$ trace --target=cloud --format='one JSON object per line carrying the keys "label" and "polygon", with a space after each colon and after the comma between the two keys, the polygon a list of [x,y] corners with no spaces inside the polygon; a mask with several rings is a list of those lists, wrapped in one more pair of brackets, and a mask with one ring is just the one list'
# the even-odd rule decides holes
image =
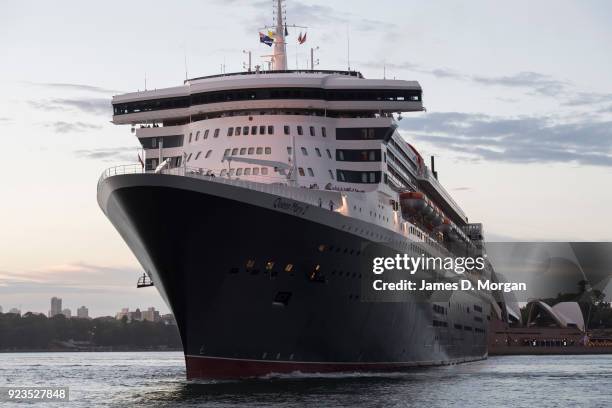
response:
{"label": "cloud", "polygon": [[49,88],[65,90],[76,91],[82,91],[98,93],[113,94],[111,95],[122,93],[121,91],[90,85],[83,84],[63,83],[30,83],[30,84]]}
{"label": "cloud", "polygon": [[59,111],[78,110],[89,114],[109,116],[112,115],[111,99],[107,98],[57,98],[38,101],[29,101],[30,105],[37,109],[49,111]]}
{"label": "cloud", "polygon": [[515,163],[572,162],[587,165],[612,166],[612,121],[559,123],[550,117],[500,117],[483,114],[445,112],[428,114],[400,122],[400,128],[412,134],[414,138],[448,150],[452,150],[477,159]]}
{"label": "cloud", "polygon": [[74,151],[74,152],[77,157],[89,159],[100,160],[107,162],[115,162],[119,161],[128,162],[135,162],[137,155],[137,149],[133,147],[116,147],[114,148],[83,149]]}
{"label": "cloud", "polygon": [[87,123],[79,121],[75,122],[56,121],[45,124],[45,126],[52,128],[56,133],[85,132],[84,131],[101,129],[103,127],[97,124]]}

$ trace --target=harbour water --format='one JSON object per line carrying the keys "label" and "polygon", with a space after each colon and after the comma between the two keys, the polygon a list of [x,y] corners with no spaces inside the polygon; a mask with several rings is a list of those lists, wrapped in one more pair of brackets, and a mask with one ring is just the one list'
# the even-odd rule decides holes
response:
{"label": "harbour water", "polygon": [[[182,352],[131,352],[127,353],[0,353],[0,386],[68,386],[70,390],[70,403],[34,403],[35,407],[47,406],[88,407],[94,406],[165,407],[248,407],[354,407],[358,406],[405,407],[495,407],[502,406],[525,407],[607,407],[612,406],[612,355],[588,356],[524,356],[492,357],[485,361],[438,368],[420,369],[405,373],[377,374],[307,375],[296,374],[245,381],[186,381]],[[22,407],[26,404],[13,404]]]}

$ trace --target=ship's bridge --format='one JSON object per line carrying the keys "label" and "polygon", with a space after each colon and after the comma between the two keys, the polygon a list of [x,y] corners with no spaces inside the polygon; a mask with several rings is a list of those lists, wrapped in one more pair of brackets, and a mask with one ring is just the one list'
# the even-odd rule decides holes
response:
{"label": "ship's bridge", "polygon": [[372,112],[381,113],[419,111],[423,110],[422,99],[422,90],[418,82],[414,81],[379,79],[365,79],[360,73],[352,71],[261,71],[209,76],[186,80],[183,86],[124,94],[113,97],[113,123],[118,124],[126,124],[169,121],[201,115],[229,112],[282,108],[291,109],[317,110],[327,112]]}

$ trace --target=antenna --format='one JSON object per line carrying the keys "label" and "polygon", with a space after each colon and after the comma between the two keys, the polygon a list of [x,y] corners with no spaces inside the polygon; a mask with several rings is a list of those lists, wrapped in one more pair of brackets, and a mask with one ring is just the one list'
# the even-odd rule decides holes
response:
{"label": "antenna", "polygon": [[186,49],[184,52],[184,64],[185,76],[185,80],[189,79],[188,78],[188,71],[187,64]]}
{"label": "antenna", "polygon": [[351,70],[350,65],[350,34],[349,25],[348,23],[346,28],[347,32],[347,61],[348,71],[350,71]]}

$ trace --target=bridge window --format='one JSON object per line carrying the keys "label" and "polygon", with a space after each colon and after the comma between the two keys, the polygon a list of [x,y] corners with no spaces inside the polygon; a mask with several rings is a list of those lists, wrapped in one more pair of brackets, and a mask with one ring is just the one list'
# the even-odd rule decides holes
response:
{"label": "bridge window", "polygon": [[253,135],[257,135],[257,126],[252,126],[251,129],[251,134]]}
{"label": "bridge window", "polygon": [[249,128],[250,127],[247,126],[243,127],[243,132],[242,132],[245,136],[249,134]]}
{"label": "bridge window", "polygon": [[240,136],[241,134],[241,127],[236,127],[235,130],[235,132],[234,132],[236,136]]}
{"label": "bridge window", "polygon": [[360,162],[365,161],[381,161],[381,149],[369,149],[365,150],[355,149],[336,149],[336,160],[339,161]]}
{"label": "bridge window", "polygon": [[233,131],[235,130],[231,127],[229,128],[228,128],[227,132],[227,136],[229,137],[233,136]]}
{"label": "bridge window", "polygon": [[263,148],[261,147],[257,147],[256,150],[256,154],[261,155],[263,152]]}
{"label": "bridge window", "polygon": [[336,128],[336,140],[380,140],[384,139],[386,135],[391,133],[393,130],[393,128],[387,127],[380,127],[376,128]]}
{"label": "bridge window", "polygon": [[255,148],[253,147],[249,147],[248,149],[248,153],[246,154],[250,155],[254,154]]}
{"label": "bridge window", "polygon": [[372,184],[379,183],[381,179],[381,171],[366,172],[346,170],[336,170],[336,178],[340,181],[350,183],[363,183]]}
{"label": "bridge window", "polygon": [[264,135],[266,130],[266,127],[264,125],[260,125],[262,126],[259,126],[259,134]]}
{"label": "bridge window", "polygon": [[274,135],[274,126],[270,125],[267,128],[268,134],[272,135],[273,133]]}
{"label": "bridge window", "polygon": [[315,130],[314,126],[310,126],[309,129],[310,136],[315,136]]}
{"label": "bridge window", "polygon": [[303,130],[302,126],[297,126],[297,131],[298,135],[303,135]]}

